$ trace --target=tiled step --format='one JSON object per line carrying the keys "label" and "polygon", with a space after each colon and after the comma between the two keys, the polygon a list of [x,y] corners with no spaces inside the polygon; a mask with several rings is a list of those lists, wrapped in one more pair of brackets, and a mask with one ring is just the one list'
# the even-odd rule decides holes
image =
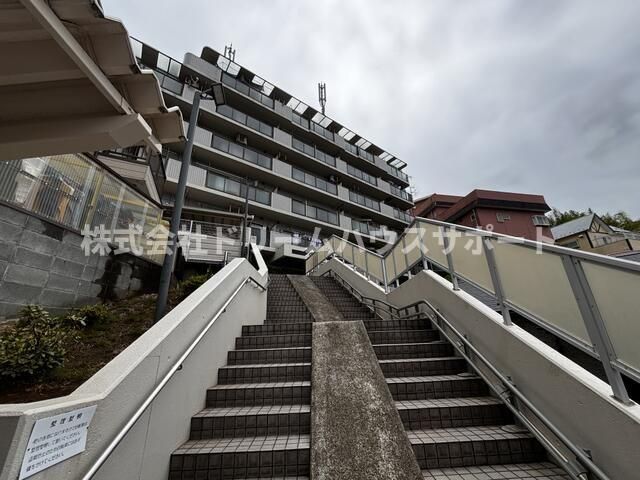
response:
{"label": "tiled step", "polygon": [[401,359],[379,360],[380,366],[385,377],[409,377],[439,375],[448,375],[461,373],[466,371],[467,367],[467,362],[463,358],[457,357],[438,357],[434,358]]}
{"label": "tiled step", "polygon": [[387,344],[383,344],[373,345],[374,350],[379,360],[417,358],[427,358],[452,356],[454,352],[453,347],[448,342],[440,341],[433,342],[413,343]]}
{"label": "tiled step", "polygon": [[388,378],[385,380],[394,399],[403,401],[408,400],[449,398],[456,397],[466,397],[485,396],[489,394],[488,388],[486,384],[480,377],[467,375],[443,375],[439,376],[405,377]]}
{"label": "tiled step", "polygon": [[190,440],[195,440],[226,437],[275,436],[280,435],[303,434],[310,434],[310,405],[274,405],[272,406],[235,407],[206,409],[193,416],[191,421]]}
{"label": "tiled step", "polygon": [[290,313],[286,314],[278,314],[274,316],[267,316],[265,322],[267,324],[292,323],[301,322],[299,323],[313,322],[313,317],[309,314]]}
{"label": "tiled step", "polygon": [[290,312],[299,313],[308,313],[308,308],[304,305],[280,305],[276,306],[267,306],[267,313],[275,314],[282,313],[292,313]]}
{"label": "tiled step", "polygon": [[291,382],[278,382],[245,384],[217,385],[208,389],[206,397],[206,407],[213,408],[252,406],[309,404],[311,400],[311,388],[310,381],[293,381]]}
{"label": "tiled step", "polygon": [[390,320],[377,319],[373,320],[365,320],[364,323],[366,328],[373,331],[390,330],[413,330],[432,329],[432,325],[430,319],[400,320]]}
{"label": "tiled step", "polygon": [[288,382],[309,380],[311,376],[311,363],[292,363],[278,364],[275,363],[271,364],[235,365],[229,365],[219,368],[218,373],[218,384],[266,383],[281,382]]}
{"label": "tiled step", "polygon": [[430,399],[399,401],[395,403],[406,430],[415,430],[473,426],[509,424],[513,422],[513,416],[506,406],[499,400],[493,397],[482,397]]}
{"label": "tiled step", "polygon": [[259,349],[243,350],[232,350],[228,352],[228,365],[243,365],[265,363],[290,363],[311,362],[311,347],[293,347],[291,348]]}
{"label": "tiled step", "polygon": [[312,330],[312,322],[296,322],[292,323],[273,323],[258,325],[242,326],[242,336],[262,336],[275,335],[298,334],[311,334]]}
{"label": "tiled step", "polygon": [[275,348],[298,347],[311,346],[311,334],[288,334],[286,335],[245,336],[236,338],[236,349],[252,349]]}
{"label": "tiled step", "polygon": [[203,440],[192,440],[185,443],[171,455],[169,480],[200,479],[247,478],[309,475],[309,434],[296,435],[209,439]]}
{"label": "tiled step", "polygon": [[367,331],[372,344],[408,343],[412,343],[429,342],[439,340],[439,334],[437,330],[425,329],[427,330],[387,330],[375,331],[373,330]]}
{"label": "tiled step", "polygon": [[560,468],[549,462],[497,465],[475,466],[452,468],[423,470],[423,480],[471,480],[484,479],[488,480],[492,479],[509,480],[569,480],[571,477]]}
{"label": "tiled step", "polygon": [[420,468],[424,469],[487,465],[511,463],[524,463],[542,461],[545,457],[544,449],[528,431],[520,429],[514,425],[504,426],[474,426],[470,427],[423,430],[408,430],[407,434],[416,455]]}

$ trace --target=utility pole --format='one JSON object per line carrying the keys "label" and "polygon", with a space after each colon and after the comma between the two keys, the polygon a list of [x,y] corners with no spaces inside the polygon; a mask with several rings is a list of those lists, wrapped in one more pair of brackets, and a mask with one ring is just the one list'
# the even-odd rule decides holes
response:
{"label": "utility pole", "polygon": [[248,218],[249,196],[249,181],[248,177],[245,177],[245,186],[244,211],[242,227],[242,241],[241,256],[247,258],[248,258],[247,238]]}
{"label": "utility pole", "polygon": [[220,83],[213,84],[202,90],[198,88],[199,79],[190,80],[196,87],[189,122],[186,145],[183,153],[179,178],[175,196],[174,206],[171,218],[169,236],[160,278],[158,295],[155,314],[155,322],[159,321],[166,313],[169,290],[177,256],[178,234],[185,197],[188,174],[193,148],[195,134],[199,112],[201,99],[213,99],[217,105],[224,104],[224,92]]}

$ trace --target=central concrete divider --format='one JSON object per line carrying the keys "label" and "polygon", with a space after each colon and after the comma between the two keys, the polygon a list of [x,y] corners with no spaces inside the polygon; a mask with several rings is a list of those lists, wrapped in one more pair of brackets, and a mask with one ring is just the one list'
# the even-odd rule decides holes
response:
{"label": "central concrete divider", "polygon": [[338,310],[334,307],[308,276],[301,276],[287,275],[294,288],[303,301],[314,318],[314,322],[320,322],[342,320],[342,317]]}
{"label": "central concrete divider", "polygon": [[315,480],[362,480],[381,479],[404,480],[422,480],[421,472],[362,320],[347,322],[309,277],[290,276],[290,280],[314,318],[312,334],[312,393],[311,416],[311,478]]}

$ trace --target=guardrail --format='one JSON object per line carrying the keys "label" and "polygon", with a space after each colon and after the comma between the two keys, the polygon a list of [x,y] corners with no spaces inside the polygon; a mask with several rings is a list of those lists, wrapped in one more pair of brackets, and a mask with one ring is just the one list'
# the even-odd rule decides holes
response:
{"label": "guardrail", "polygon": [[[380,316],[380,312],[394,319],[411,319],[427,317],[441,334],[469,364],[479,376],[483,378],[497,396],[546,448],[574,480],[587,480],[587,471],[599,480],[611,480],[591,459],[588,455],[565,435],[504,375],[437,309],[430,302],[423,300],[401,307],[397,307],[383,300],[363,295],[338,274],[333,271],[327,271],[322,276],[329,276],[335,279],[360,301]],[[576,459],[570,458],[558,449],[555,444],[519,407],[520,403],[539,420],[568,451],[575,455]],[[498,387],[473,360],[478,359],[499,382]],[[426,307],[426,313],[421,307]]]}
{"label": "guardrail", "polygon": [[[237,286],[233,292],[216,311],[211,318],[179,357],[174,361],[169,369],[148,395],[144,399],[136,410],[105,448],[82,478],[82,480],[91,480],[140,418],[145,412],[175,374],[206,335],[219,317],[226,312],[227,308],[246,284],[251,283],[261,290],[266,292],[267,286],[262,279],[249,275]],[[258,268],[258,273],[262,276],[268,275],[268,270],[259,250],[255,244],[251,244],[251,251]]]}
{"label": "guardrail", "polygon": [[31,403],[0,405],[0,430],[5,441],[0,443],[0,479],[14,479],[18,477],[32,431],[37,421],[94,405],[96,409],[87,434],[87,442],[83,454],[66,457],[64,462],[49,465],[47,469],[29,478],[132,478],[168,478],[169,462],[156,462],[159,453],[167,456],[188,438],[188,420],[202,408],[201,392],[209,387],[217,369],[226,363],[228,351],[241,331],[242,324],[261,325],[265,319],[268,270],[257,246],[251,244],[250,259],[234,259],[94,375],[68,396]]}
{"label": "guardrail", "polygon": [[241,232],[239,227],[233,225],[221,224],[188,220],[188,226],[185,224],[178,234],[183,255],[186,261],[216,263],[226,264],[231,259],[241,257]]}
{"label": "guardrail", "polygon": [[619,259],[428,219],[417,218],[385,254],[378,254],[334,235],[307,258],[306,270],[308,274],[330,257],[337,256],[387,291],[395,286],[416,267],[426,269],[435,267],[448,273],[454,290],[459,290],[458,280],[463,280],[495,298],[506,325],[511,325],[510,312],[515,312],[546,329],[572,345],[600,360],[615,398],[626,404],[631,404],[621,373],[640,382],[640,350],[637,346],[640,335],[640,264]]}

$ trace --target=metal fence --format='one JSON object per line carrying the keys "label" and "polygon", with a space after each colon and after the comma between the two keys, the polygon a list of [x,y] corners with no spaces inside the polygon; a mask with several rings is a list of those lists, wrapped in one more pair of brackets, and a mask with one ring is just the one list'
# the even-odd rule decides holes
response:
{"label": "metal fence", "polygon": [[166,236],[163,226],[160,207],[148,200],[98,164],[80,153],[4,161],[0,161],[0,200],[73,230],[83,233],[97,231],[97,237],[91,234],[91,239],[113,244],[120,243],[120,250],[127,249],[157,263],[161,263],[164,256],[160,247]]}
{"label": "metal fence", "polygon": [[[186,261],[191,262],[220,263],[226,264],[231,260],[242,256],[241,249],[242,245],[241,236],[241,227],[233,225],[222,224],[189,220],[184,220],[179,236],[182,253]],[[247,233],[248,241],[250,232],[248,229]]]}
{"label": "metal fence", "polygon": [[557,246],[426,219],[417,218],[383,256],[335,236],[308,257],[306,269],[309,273],[330,257],[337,256],[387,291],[399,285],[401,279],[417,266],[428,268],[435,266],[449,273],[453,289],[458,290],[458,280],[462,280],[494,296],[506,326],[511,324],[510,312],[516,312],[601,361],[615,397],[626,404],[630,402],[621,374],[640,382],[640,263],[578,251]]}

